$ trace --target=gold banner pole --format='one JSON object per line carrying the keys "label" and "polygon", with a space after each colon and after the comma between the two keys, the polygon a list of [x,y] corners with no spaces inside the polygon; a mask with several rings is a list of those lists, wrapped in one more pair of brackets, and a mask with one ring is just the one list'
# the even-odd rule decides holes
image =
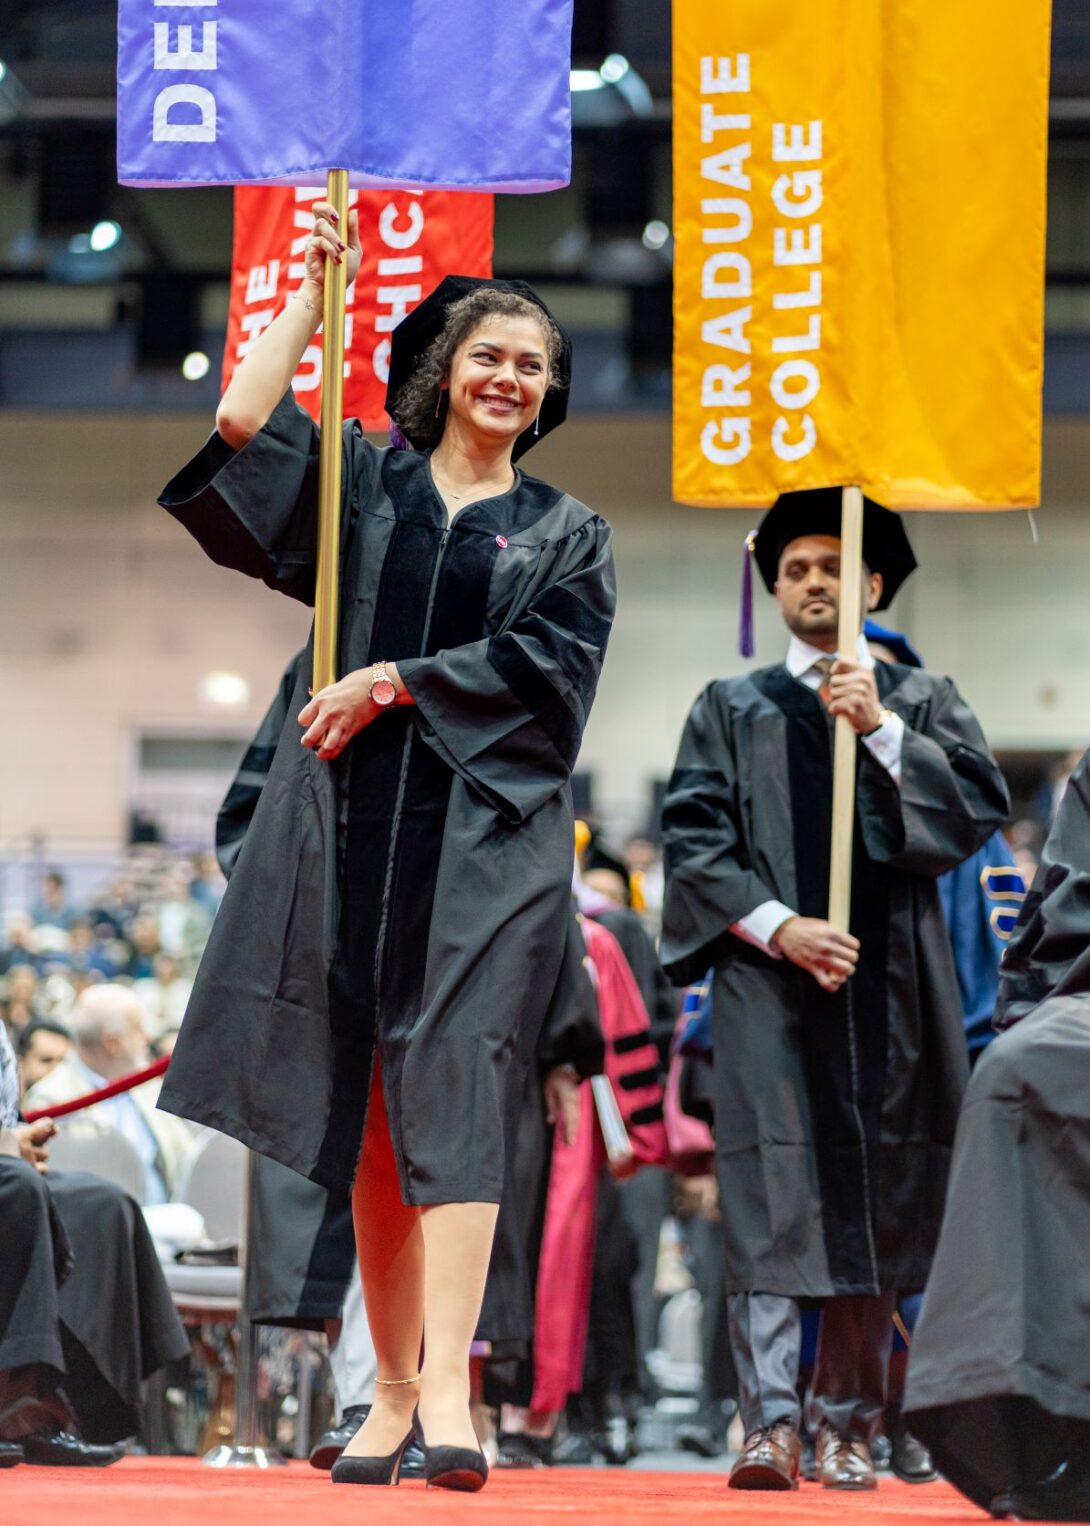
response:
{"label": "gold banner pole", "polygon": [[[837,716],[835,723],[832,829],[828,921],[839,931],[848,933],[850,918],[852,855],[854,822],[857,734],[846,716]],[[861,628],[863,496],[859,487],[844,487],[842,505],[838,650],[840,655],[854,658]]]}
{"label": "gold banner pole", "polygon": [[[315,598],[315,619],[312,687],[314,694],[335,681],[339,616],[339,581],[344,371],[344,334],[346,295],[346,270],[344,264],[327,261],[324,284],[322,351],[322,384],[320,426],[318,550]],[[327,173],[327,198],[339,215],[339,232],[345,241],[348,215],[348,171],[334,168]]]}

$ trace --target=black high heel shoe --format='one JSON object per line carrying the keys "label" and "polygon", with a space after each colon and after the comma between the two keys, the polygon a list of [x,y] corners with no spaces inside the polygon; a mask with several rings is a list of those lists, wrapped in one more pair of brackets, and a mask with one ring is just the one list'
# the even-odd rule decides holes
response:
{"label": "black high heel shoe", "polygon": [[405,1438],[391,1454],[377,1457],[341,1455],[334,1463],[331,1472],[332,1482],[336,1484],[395,1485],[399,1483],[401,1465],[404,1454],[414,1437],[414,1430],[410,1429]]}
{"label": "black high heel shoe", "polygon": [[450,1489],[465,1492],[476,1492],[483,1487],[488,1477],[488,1463],[482,1450],[451,1446],[428,1447],[416,1408],[413,1415],[414,1432],[424,1453],[425,1464],[424,1471],[427,1486]]}

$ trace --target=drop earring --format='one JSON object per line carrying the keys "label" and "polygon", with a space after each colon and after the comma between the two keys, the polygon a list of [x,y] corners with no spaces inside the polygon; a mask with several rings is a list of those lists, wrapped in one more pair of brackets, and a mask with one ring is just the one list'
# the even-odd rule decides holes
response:
{"label": "drop earring", "polygon": [[535,438],[540,437],[540,414],[535,418],[535,422],[533,431]]}
{"label": "drop earring", "polygon": [[434,417],[439,419],[443,396],[443,392],[441,388],[437,400]]}

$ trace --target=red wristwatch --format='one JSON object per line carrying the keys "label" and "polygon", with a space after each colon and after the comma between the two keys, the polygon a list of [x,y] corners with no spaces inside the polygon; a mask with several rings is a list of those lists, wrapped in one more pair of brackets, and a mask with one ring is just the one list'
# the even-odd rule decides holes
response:
{"label": "red wristwatch", "polygon": [[388,674],[385,661],[379,661],[372,665],[372,680],[369,693],[372,702],[382,709],[392,706],[396,701],[397,693],[394,683]]}

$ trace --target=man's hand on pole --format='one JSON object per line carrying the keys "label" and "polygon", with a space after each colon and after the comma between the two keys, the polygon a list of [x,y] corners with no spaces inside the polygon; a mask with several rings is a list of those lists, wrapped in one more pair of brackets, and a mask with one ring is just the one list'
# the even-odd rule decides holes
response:
{"label": "man's hand on pole", "polygon": [[839,931],[825,919],[794,916],[784,922],[772,937],[772,942],[786,958],[812,975],[822,989],[833,993],[853,974],[858,962],[860,941],[849,933]]}
{"label": "man's hand on pole", "polygon": [[831,669],[828,684],[828,713],[834,717],[844,715],[858,734],[865,735],[877,729],[881,722],[882,706],[878,693],[873,669],[855,660],[839,658]]}

